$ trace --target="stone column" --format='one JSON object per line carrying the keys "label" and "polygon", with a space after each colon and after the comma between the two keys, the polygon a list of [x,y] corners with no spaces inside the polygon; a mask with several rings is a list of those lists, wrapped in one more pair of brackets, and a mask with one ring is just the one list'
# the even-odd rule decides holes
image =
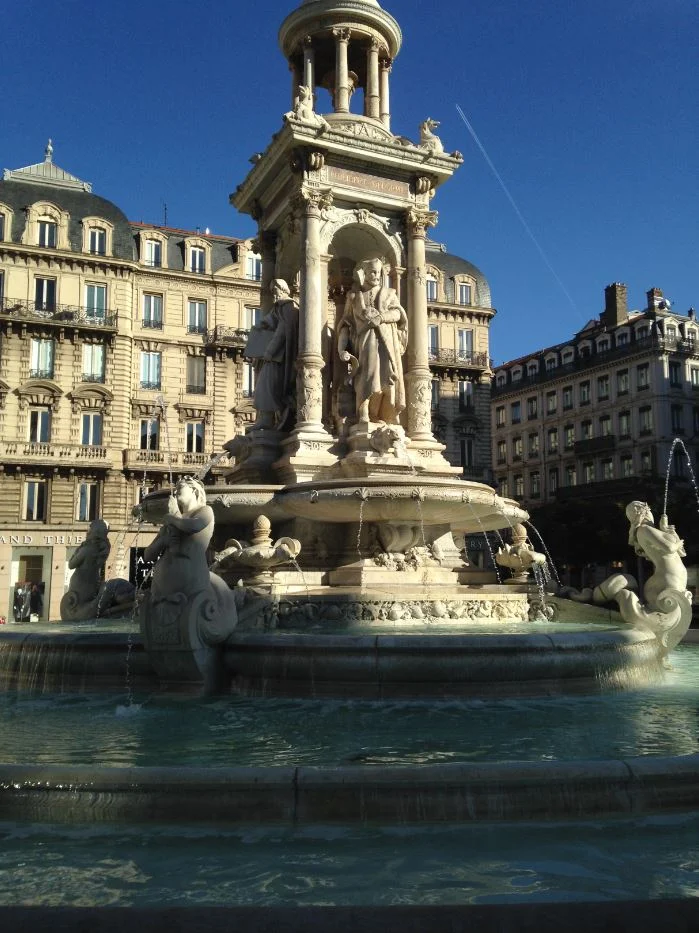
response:
{"label": "stone column", "polygon": [[300,75],[297,66],[291,61],[288,62],[291,75],[291,110],[294,111],[298,101],[298,88],[301,83]]}
{"label": "stone column", "polygon": [[425,241],[427,228],[435,226],[437,221],[437,212],[411,208],[406,214],[406,226],[408,238],[408,294],[409,338],[406,356],[406,386],[408,422],[407,431],[412,441],[435,442],[431,428],[431,377],[428,352],[428,313],[426,289],[426,274]]}
{"label": "stone column", "polygon": [[313,41],[311,36],[306,36],[303,41],[303,84],[308,87],[315,97],[315,54],[313,46]]}
{"label": "stone column", "polygon": [[348,60],[348,46],[351,33],[348,28],[337,28],[332,30],[336,43],[336,71],[334,108],[337,113],[349,113],[349,102],[350,94]]}
{"label": "stone column", "polygon": [[372,38],[367,49],[367,79],[365,93],[365,115],[378,120],[380,116],[379,75],[379,57],[380,43],[378,39]]}
{"label": "stone column", "polygon": [[389,77],[392,67],[392,60],[384,57],[380,61],[380,118],[386,129],[390,130],[390,86]]}
{"label": "stone column", "polygon": [[264,316],[272,307],[273,301],[270,285],[275,276],[276,262],[276,234],[272,231],[260,231],[253,245],[254,250],[261,254],[261,278],[260,285],[261,289],[260,306]]}

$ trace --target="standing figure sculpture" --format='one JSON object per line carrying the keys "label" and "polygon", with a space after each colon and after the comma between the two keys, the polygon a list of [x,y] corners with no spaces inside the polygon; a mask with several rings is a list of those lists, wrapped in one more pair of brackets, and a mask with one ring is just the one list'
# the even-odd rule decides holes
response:
{"label": "standing figure sculpture", "polygon": [[338,328],[338,352],[342,361],[351,364],[358,422],[397,424],[406,404],[402,360],[407,346],[408,334],[407,316],[394,289],[382,285],[383,264],[378,258],[361,262],[354,270],[354,287],[348,292],[343,316]]}
{"label": "standing figure sculpture", "polygon": [[156,561],[150,590],[146,592],[139,608],[141,625],[151,661],[158,671],[171,679],[203,681],[206,693],[219,689],[222,675],[220,651],[214,650],[231,634],[237,623],[237,612],[233,593],[222,579],[208,570],[207,551],[214,529],[214,513],[207,504],[204,486],[198,479],[187,476],[180,479],[168,504],[168,513],[156,538],[144,551],[145,561]]}
{"label": "standing figure sculpture", "polygon": [[296,358],[298,350],[298,306],[291,297],[289,286],[283,279],[274,279],[270,286],[275,304],[259,325],[251,330],[245,352],[246,358],[253,360],[259,365],[254,393],[253,403],[257,416],[253,430],[263,429],[290,430],[293,424],[296,402]]}

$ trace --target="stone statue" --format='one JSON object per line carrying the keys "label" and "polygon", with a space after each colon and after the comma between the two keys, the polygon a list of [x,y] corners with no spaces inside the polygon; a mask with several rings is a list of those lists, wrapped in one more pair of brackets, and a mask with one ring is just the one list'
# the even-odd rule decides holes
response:
{"label": "stone statue", "polygon": [[636,593],[637,585],[633,577],[626,574],[614,574],[593,590],[571,595],[575,600],[601,603],[616,600],[623,620],[636,627],[654,634],[664,654],[673,649],[685,635],[691,622],[692,606],[691,594],[687,589],[687,571],[682,559],[685,554],[684,545],[673,525],[669,525],[666,513],[662,515],[656,529],[653,515],[647,503],[633,500],[626,508],[626,515],[630,522],[629,543],[638,555],[650,561],[654,567],[654,572],[645,583],[642,603]]}
{"label": "stone statue", "polygon": [[428,117],[424,122],[420,124],[420,140],[419,147],[428,150],[432,153],[443,153],[444,149],[443,145],[439,137],[435,134],[432,131],[440,125],[440,123]]}
{"label": "stone statue", "polygon": [[261,515],[254,521],[252,539],[250,543],[233,539],[227,541],[223,551],[216,553],[212,571],[231,571],[237,575],[241,575],[247,585],[256,585],[272,583],[274,579],[272,571],[276,567],[295,562],[301,551],[301,545],[298,540],[288,537],[283,537],[274,542],[271,536],[271,524],[267,516]]}
{"label": "stone statue", "polygon": [[358,421],[398,424],[400,415],[405,407],[405,391],[402,362],[408,339],[408,321],[395,290],[381,284],[383,262],[377,258],[364,261],[355,268],[353,288],[348,292],[343,315],[338,328],[338,352],[342,361],[350,364]]}
{"label": "stone statue", "polygon": [[288,284],[282,279],[274,279],[270,286],[274,299],[274,305],[258,327],[252,328],[245,351],[246,358],[256,360],[260,365],[255,386],[253,405],[258,414],[252,430],[266,429],[289,430],[293,422],[296,404],[296,358],[298,350],[298,306],[291,297]]}
{"label": "stone statue", "polygon": [[328,123],[322,116],[316,113],[313,108],[313,94],[311,88],[305,85],[299,85],[298,90],[298,95],[293,110],[285,114],[285,119],[317,127],[323,130],[328,129]]}
{"label": "stone statue", "polygon": [[109,525],[103,519],[96,519],[90,525],[85,541],[80,544],[69,560],[69,568],[73,570],[68,589],[61,600],[60,609],[62,621],[78,621],[96,618],[98,614],[98,596],[104,580],[105,567],[111,548],[108,538]]}
{"label": "stone statue", "polygon": [[140,622],[150,659],[160,676],[167,680],[203,681],[205,692],[210,693],[220,689],[223,675],[221,650],[217,650],[237,626],[237,610],[234,594],[221,578],[208,570],[207,551],[214,529],[214,513],[207,504],[204,486],[199,480],[187,475],[178,482],[168,504],[168,513],[156,538],[144,551],[145,561],[156,561],[150,590],[146,591],[139,607]]}
{"label": "stone statue", "polygon": [[512,544],[505,544],[503,548],[498,549],[495,558],[497,565],[511,569],[512,577],[505,582],[511,584],[529,583],[529,573],[532,568],[546,566],[547,560],[545,555],[535,551],[527,539],[527,530],[522,524],[518,523],[512,527]]}

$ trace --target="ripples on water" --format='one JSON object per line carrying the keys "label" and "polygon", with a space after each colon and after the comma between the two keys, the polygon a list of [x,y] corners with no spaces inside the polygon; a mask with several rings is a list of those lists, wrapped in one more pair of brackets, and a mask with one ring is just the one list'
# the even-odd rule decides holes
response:
{"label": "ripples on water", "polygon": [[353,827],[266,828],[220,832],[129,826],[108,829],[40,827],[0,824],[0,904],[72,906],[331,905],[454,904],[536,901],[642,899],[699,896],[699,816],[673,816],[632,820],[555,824],[476,824],[451,828]]}
{"label": "ripples on water", "polygon": [[603,758],[643,755],[679,755],[697,752],[699,731],[699,648],[683,647],[672,655],[673,670],[668,671],[664,683],[644,689],[597,696],[561,696],[517,699],[383,700],[224,698],[211,699],[140,697],[134,705],[103,695],[26,696],[0,693],[0,763],[136,765],[210,765],[395,764],[473,761]]}

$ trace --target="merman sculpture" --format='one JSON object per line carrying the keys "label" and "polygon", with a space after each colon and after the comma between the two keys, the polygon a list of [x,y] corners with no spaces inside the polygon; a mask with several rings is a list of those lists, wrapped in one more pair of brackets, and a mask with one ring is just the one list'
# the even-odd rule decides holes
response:
{"label": "merman sculpture", "polygon": [[531,569],[538,566],[543,566],[548,562],[545,555],[535,551],[531,544],[527,541],[527,530],[522,524],[518,523],[512,527],[512,544],[506,544],[498,550],[495,559],[497,564],[511,570],[513,576],[505,582],[509,584],[525,584],[529,582],[529,574]]}
{"label": "merman sculpture", "polygon": [[109,525],[103,519],[96,519],[91,523],[84,542],[80,544],[69,560],[68,566],[73,571],[68,590],[61,599],[60,612],[62,621],[81,621],[96,618],[98,614],[99,593],[104,580],[106,562],[111,548],[108,538]]}

